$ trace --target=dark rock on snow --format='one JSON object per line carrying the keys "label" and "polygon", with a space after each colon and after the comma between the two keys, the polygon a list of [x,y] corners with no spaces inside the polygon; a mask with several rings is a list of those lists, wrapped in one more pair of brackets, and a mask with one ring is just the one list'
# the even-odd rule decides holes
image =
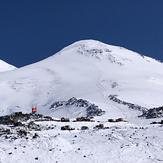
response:
{"label": "dark rock on snow", "polygon": [[100,109],[99,107],[94,104],[91,104],[89,101],[81,99],[78,99],[74,97],[71,98],[67,101],[58,101],[53,103],[50,107],[50,109],[56,109],[64,107],[66,108],[67,107],[72,107],[72,106],[74,107],[81,108],[86,111],[86,117],[96,116],[100,116],[105,113],[105,112]]}
{"label": "dark rock on snow", "polygon": [[61,120],[61,122],[69,122],[71,121],[67,118],[62,117]]}
{"label": "dark rock on snow", "polygon": [[140,111],[144,111],[143,112],[147,110],[147,108],[140,106],[136,104],[134,104],[127,102],[121,100],[117,98],[117,95],[109,95],[109,97],[108,95],[109,99],[119,104],[126,105],[128,108]]}
{"label": "dark rock on snow", "polygon": [[62,130],[74,130],[74,128],[72,128],[68,125],[64,125],[66,126],[62,126],[61,129]]}
{"label": "dark rock on snow", "polygon": [[29,120],[34,120],[38,121],[36,120],[44,121],[44,120],[48,121],[53,120],[52,118],[47,116],[43,116],[42,114],[25,113],[25,114],[21,112],[16,112],[14,113],[9,115],[3,116],[0,117],[0,124],[9,125],[19,126],[23,126],[22,122],[25,122]]}
{"label": "dark rock on snow", "polygon": [[86,117],[77,117],[75,121],[73,122],[82,122],[82,121],[86,122],[90,122],[92,120],[90,118]]}
{"label": "dark rock on snow", "polygon": [[82,125],[81,130],[87,130],[90,129],[86,126],[83,126]]}
{"label": "dark rock on snow", "polygon": [[148,119],[153,118],[159,118],[163,117],[163,107],[156,107],[158,108],[153,108],[146,111],[140,116],[138,117],[144,117]]}
{"label": "dark rock on snow", "polygon": [[103,129],[104,127],[104,125],[102,124],[98,124],[100,125],[97,125],[93,128],[96,129]]}

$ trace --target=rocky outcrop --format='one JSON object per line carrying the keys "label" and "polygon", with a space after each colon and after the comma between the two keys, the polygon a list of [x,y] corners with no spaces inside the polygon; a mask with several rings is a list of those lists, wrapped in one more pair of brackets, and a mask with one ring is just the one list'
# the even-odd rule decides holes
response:
{"label": "rocky outcrop", "polygon": [[104,114],[105,112],[98,107],[97,105],[93,104],[86,100],[80,99],[78,99],[74,97],[71,98],[67,101],[58,101],[53,103],[50,107],[50,109],[53,109],[54,111],[59,109],[63,109],[65,111],[69,110],[70,111],[75,108],[76,110],[74,111],[78,112],[79,110],[80,114],[82,111],[83,115],[81,116],[87,117],[100,116]]}
{"label": "rocky outcrop", "polygon": [[90,118],[84,117],[77,117],[75,121],[73,122],[90,122],[92,120]]}
{"label": "rocky outcrop", "polygon": [[119,104],[121,104],[127,106],[128,108],[140,111],[144,111],[143,112],[147,110],[147,108],[140,106],[136,104],[131,103],[123,101],[117,98],[117,95],[109,95],[109,97],[108,95],[109,99]]}
{"label": "rocky outcrop", "polygon": [[27,138],[28,140],[28,136],[31,137],[32,135],[33,134],[29,132],[31,131],[37,131],[53,129],[54,128],[53,124],[52,126],[42,126],[36,123],[38,121],[54,121],[52,118],[52,117],[45,116],[40,114],[25,113],[25,114],[21,112],[16,112],[14,113],[9,115],[3,116],[0,117],[0,137],[4,137],[6,139],[11,139],[15,140],[18,138]]}
{"label": "rocky outcrop", "polygon": [[81,130],[88,130],[89,129],[88,126],[83,126],[82,125]]}
{"label": "rocky outcrop", "polygon": [[103,124],[99,124],[95,126],[94,129],[104,129],[104,125]]}
{"label": "rocky outcrop", "polygon": [[79,44],[78,47],[77,52],[82,55],[89,56],[87,57],[92,57],[100,61],[104,59],[106,59],[112,63],[117,64],[121,66],[124,65],[119,61],[118,60],[113,54],[112,56],[112,51],[110,49],[106,48],[91,48],[84,44]]}
{"label": "rocky outcrop", "polygon": [[64,125],[66,126],[62,126],[61,129],[62,130],[75,130],[75,129],[70,127],[69,125]]}
{"label": "rocky outcrop", "polygon": [[158,122],[153,122],[150,124],[159,124],[163,125],[163,120],[162,120]]}
{"label": "rocky outcrop", "polygon": [[42,114],[38,114],[26,113],[25,114],[21,112],[16,112],[14,113],[9,115],[3,116],[0,117],[0,124],[8,125],[21,126],[23,121],[24,122],[25,122],[29,120],[34,120],[38,121],[38,120],[42,121],[44,120],[48,121],[53,120],[51,117],[47,116],[43,116]]}
{"label": "rocky outcrop", "polygon": [[108,119],[108,122],[128,122],[122,118],[118,118],[116,119]]}
{"label": "rocky outcrop", "polygon": [[159,118],[163,117],[163,107],[158,107],[156,108],[152,108],[146,111],[140,116],[138,117],[144,117],[148,119],[153,118]]}

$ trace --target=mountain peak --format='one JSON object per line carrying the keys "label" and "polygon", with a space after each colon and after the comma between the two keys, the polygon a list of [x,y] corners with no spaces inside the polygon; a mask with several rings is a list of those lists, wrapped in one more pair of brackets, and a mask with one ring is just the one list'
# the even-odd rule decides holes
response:
{"label": "mountain peak", "polygon": [[[118,63],[119,65],[123,65],[129,62],[130,63],[133,61],[139,61],[139,60],[143,62],[145,61],[146,63],[147,59],[146,57],[135,52],[119,46],[110,45],[96,40],[91,40],[91,39],[89,40],[82,40],[75,42],[72,44],[66,47],[62,50],[61,49],[60,54],[68,54],[69,56],[73,54],[78,54],[89,57],[94,58],[95,58],[100,61],[103,60],[108,60],[112,63]],[[149,60],[151,59],[149,58],[148,58]]]}
{"label": "mountain peak", "polygon": [[0,60],[0,72],[10,71],[15,69],[17,68],[7,63],[2,60]]}
{"label": "mountain peak", "polygon": [[73,45],[71,46],[75,45],[73,46],[77,45],[75,46],[83,45],[92,47],[96,46],[94,47],[103,46],[101,45],[106,46],[108,45],[100,41],[91,39],[86,39],[88,40],[81,40],[77,41],[70,45],[70,46]]}
{"label": "mountain peak", "polygon": [[64,49],[70,48],[81,47],[81,46],[86,47],[90,49],[91,48],[105,48],[111,46],[109,47],[114,47],[111,45],[109,45],[97,40],[89,39],[87,40],[83,40],[77,41],[71,44],[65,48]]}

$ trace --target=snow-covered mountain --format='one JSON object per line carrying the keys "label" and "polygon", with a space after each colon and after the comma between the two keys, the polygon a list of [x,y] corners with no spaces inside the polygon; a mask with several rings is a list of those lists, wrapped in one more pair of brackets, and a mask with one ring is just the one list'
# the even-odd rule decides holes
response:
{"label": "snow-covered mountain", "polygon": [[[54,55],[40,62],[17,69],[12,71],[1,73],[0,78],[0,115],[5,115],[16,111],[31,112],[32,105],[37,105],[38,112],[56,118],[62,118],[60,117],[70,118],[70,122],[51,121],[47,122],[43,121],[26,122],[24,127],[20,122],[15,124],[20,126],[16,127],[0,125],[0,163],[7,162],[17,163],[28,162],[32,163],[37,161],[41,163],[62,162],[78,163],[82,162],[95,163],[120,163],[118,162],[132,163],[136,162],[143,163],[163,162],[163,156],[162,129],[163,103],[163,64],[156,60],[121,47],[109,45],[93,40],[83,40],[74,43],[58,52]],[[75,118],[82,116],[93,117],[92,121],[84,122],[73,121]],[[13,123],[13,114],[8,120]],[[156,122],[151,124],[154,120],[150,118],[156,118]],[[71,131],[61,131],[66,128]],[[1,119],[6,120],[3,116]],[[33,125],[31,130],[30,124]],[[18,136],[14,135],[18,132]]]}
{"label": "snow-covered mountain", "polygon": [[0,72],[2,72],[14,70],[17,68],[1,60],[0,61]]}
{"label": "snow-covered mountain", "polygon": [[143,106],[148,108],[149,107],[159,106],[163,104],[163,70],[162,72],[163,64],[153,59],[139,54],[124,48],[105,44],[98,41],[90,40],[84,40],[75,43],[65,48],[56,54],[40,62],[18,69],[15,71],[5,73],[0,76],[0,101],[1,99],[0,108],[1,115],[17,110],[30,111],[32,105],[38,105],[40,111],[49,112],[48,108],[53,102],[61,100],[67,100],[73,97],[85,99],[102,107],[111,100],[107,99],[109,95],[117,95],[122,100]]}

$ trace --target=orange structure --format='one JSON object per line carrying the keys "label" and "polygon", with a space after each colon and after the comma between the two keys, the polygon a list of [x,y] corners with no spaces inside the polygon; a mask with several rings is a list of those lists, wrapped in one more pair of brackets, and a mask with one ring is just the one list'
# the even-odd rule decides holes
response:
{"label": "orange structure", "polygon": [[37,108],[38,107],[34,106],[32,108],[32,113],[36,113],[37,112]]}

